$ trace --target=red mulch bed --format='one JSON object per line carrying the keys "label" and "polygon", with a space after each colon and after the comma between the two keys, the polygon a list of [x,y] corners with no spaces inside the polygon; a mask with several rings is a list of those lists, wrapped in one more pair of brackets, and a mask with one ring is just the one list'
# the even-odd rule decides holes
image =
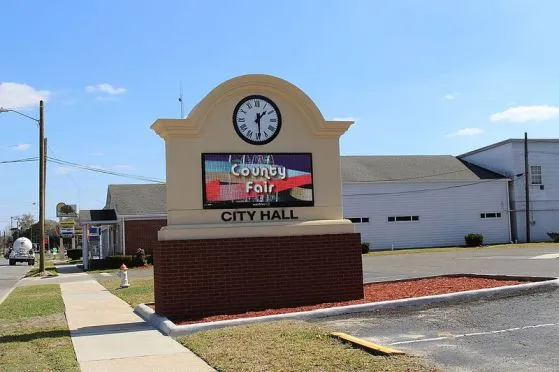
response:
{"label": "red mulch bed", "polygon": [[[252,317],[280,314],[351,305],[409,298],[444,294],[479,289],[522,284],[526,282],[511,280],[503,280],[472,277],[436,277],[431,278],[393,282],[383,282],[367,284],[364,285],[364,299],[358,300],[302,306],[290,308],[283,308],[254,311],[238,314],[227,314],[210,316],[194,319],[187,319],[180,321],[175,321],[175,324],[180,325]],[[154,304],[149,304],[150,307],[154,308]]]}

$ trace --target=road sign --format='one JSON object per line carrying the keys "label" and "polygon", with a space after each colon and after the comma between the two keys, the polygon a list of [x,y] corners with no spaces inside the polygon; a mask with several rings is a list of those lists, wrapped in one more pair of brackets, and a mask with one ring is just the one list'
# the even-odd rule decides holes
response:
{"label": "road sign", "polygon": [[56,216],[59,217],[76,217],[77,215],[77,206],[74,204],[66,204],[62,202],[61,202],[56,205]]}
{"label": "road sign", "polygon": [[75,221],[71,220],[69,221],[63,221],[59,223],[59,224],[62,229],[69,228],[74,228],[75,226]]}

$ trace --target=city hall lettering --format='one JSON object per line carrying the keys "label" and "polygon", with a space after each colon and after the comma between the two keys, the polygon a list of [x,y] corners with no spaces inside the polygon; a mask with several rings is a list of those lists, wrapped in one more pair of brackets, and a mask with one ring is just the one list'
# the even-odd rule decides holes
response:
{"label": "city hall lettering", "polygon": [[[272,166],[250,167],[242,167],[238,164],[233,164],[231,167],[231,174],[238,177],[259,177],[267,179],[265,180],[279,179],[283,180],[287,178],[287,172],[285,167],[270,165]],[[261,183],[256,183],[253,181],[247,181],[245,184],[245,192],[249,193],[252,191],[258,194],[265,193],[270,193],[274,192],[275,185],[271,182],[265,181]]]}
{"label": "city hall lettering", "polygon": [[222,221],[229,222],[236,222],[259,221],[288,220],[296,220],[300,218],[294,214],[294,209],[288,210],[260,211],[249,210],[243,211],[224,211],[221,215]]}

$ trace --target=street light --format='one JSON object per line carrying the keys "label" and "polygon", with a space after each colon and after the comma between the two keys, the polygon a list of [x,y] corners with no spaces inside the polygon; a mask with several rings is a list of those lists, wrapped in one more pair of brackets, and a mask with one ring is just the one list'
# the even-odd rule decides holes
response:
{"label": "street light", "polygon": [[44,257],[44,252],[45,246],[44,241],[45,227],[44,220],[45,198],[46,165],[45,146],[46,139],[44,137],[44,103],[42,99],[39,104],[39,119],[30,116],[15,110],[0,107],[0,113],[13,112],[36,122],[39,128],[39,222],[40,244],[40,260],[39,271],[43,274],[45,270]]}

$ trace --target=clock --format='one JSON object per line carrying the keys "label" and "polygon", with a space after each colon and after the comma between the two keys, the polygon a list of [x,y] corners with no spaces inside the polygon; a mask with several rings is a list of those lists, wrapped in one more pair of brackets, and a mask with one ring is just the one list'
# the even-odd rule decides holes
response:
{"label": "clock", "polygon": [[250,95],[238,102],[233,112],[233,125],[236,132],[244,141],[253,145],[263,145],[272,141],[279,133],[282,125],[281,114],[275,103],[269,98],[259,95]]}

